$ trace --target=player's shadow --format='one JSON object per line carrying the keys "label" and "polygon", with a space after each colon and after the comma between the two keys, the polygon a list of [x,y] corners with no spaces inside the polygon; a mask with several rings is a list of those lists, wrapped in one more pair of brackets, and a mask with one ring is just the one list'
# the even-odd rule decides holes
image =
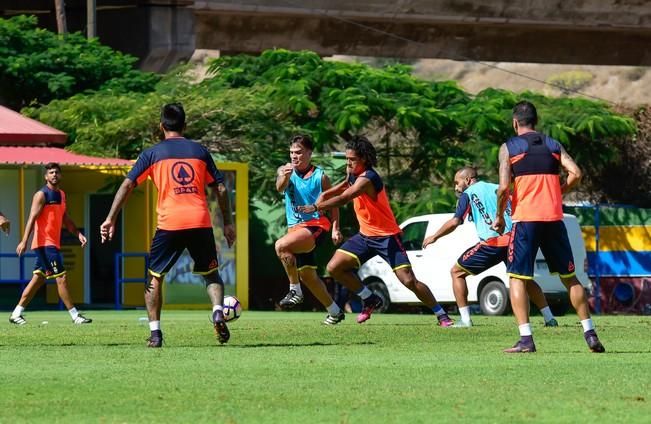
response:
{"label": "player's shadow", "polygon": [[367,345],[374,345],[374,342],[366,341],[360,342],[346,342],[342,343],[332,342],[314,342],[298,343],[294,342],[288,343],[250,343],[227,345],[224,347],[235,348],[272,348],[277,347],[281,348],[294,347],[305,347],[328,346],[344,346]]}

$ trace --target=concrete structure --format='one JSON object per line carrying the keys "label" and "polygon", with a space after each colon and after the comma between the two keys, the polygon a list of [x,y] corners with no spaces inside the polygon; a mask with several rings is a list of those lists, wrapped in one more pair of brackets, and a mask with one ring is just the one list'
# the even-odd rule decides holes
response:
{"label": "concrete structure", "polygon": [[[218,49],[224,52],[243,52],[256,53],[268,48],[309,49],[324,55],[344,54],[367,56],[497,61],[651,66],[651,3],[647,0],[559,0],[543,1],[521,0],[404,0],[400,1],[378,0],[225,0],[194,0],[196,22],[196,48]],[[380,31],[392,33],[398,37],[388,36]]]}
{"label": "concrete structure", "polygon": [[[257,53],[268,48],[309,49],[326,56],[337,54],[388,57],[583,64],[651,66],[651,3],[647,0],[400,0],[214,0],[97,0],[97,35],[103,43],[141,58],[141,69],[162,71],[191,56],[195,48],[220,50],[224,53]],[[50,0],[0,0],[0,16],[11,16],[18,13],[37,14],[41,26],[56,31],[54,2]],[[69,31],[86,31],[86,0],[65,0]],[[381,31],[392,33],[395,37],[388,36]]]}

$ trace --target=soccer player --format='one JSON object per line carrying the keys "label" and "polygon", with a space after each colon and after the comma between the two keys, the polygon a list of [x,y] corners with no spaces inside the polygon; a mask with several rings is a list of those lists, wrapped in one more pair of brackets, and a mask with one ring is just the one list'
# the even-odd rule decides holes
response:
{"label": "soccer player", "polygon": [[[506,261],[508,241],[510,237],[511,225],[510,211],[508,206],[504,214],[504,220],[506,224],[505,234],[500,235],[491,228],[497,209],[496,191],[499,185],[478,180],[476,168],[464,167],[457,171],[454,178],[455,184],[455,192],[460,195],[455,214],[451,219],[446,222],[432,235],[426,238],[423,243],[423,248],[434,243],[442,237],[453,232],[468,216],[474,224],[480,241],[475,245],[467,249],[458,259],[450,271],[452,279],[454,295],[462,318],[453,327],[471,327],[470,308],[467,301],[468,291],[466,280],[466,276],[479,274],[499,263]],[[533,280],[526,286],[527,291],[533,302],[540,310],[544,317],[545,326],[558,326],[539,285]]]}
{"label": "soccer player", "polygon": [[382,299],[370,291],[360,280],[356,271],[364,262],[376,255],[380,256],[389,263],[398,279],[437,315],[439,325],[446,327],[453,323],[426,285],[416,279],[401,240],[401,230],[396,221],[390,206],[385,188],[381,178],[373,168],[377,163],[376,150],[369,140],[362,136],[357,136],[346,144],[347,179],[323,193],[314,205],[305,206],[300,209],[306,213],[313,213],[341,206],[353,201],[355,213],[360,226],[359,232],[347,240],[335,253],[327,266],[328,272],[337,280],[358,294],[364,302],[364,306],[357,318],[357,323],[362,323],[369,319],[374,311],[382,306]]}
{"label": "soccer player", "polygon": [[0,212],[0,230],[2,231],[8,236],[10,232],[10,221],[5,215]]}
{"label": "soccer player", "polygon": [[61,228],[64,223],[68,231],[76,236],[83,249],[87,242],[86,238],[77,228],[66,212],[66,194],[58,187],[62,177],[60,165],[56,163],[47,163],[45,167],[44,177],[47,184],[34,194],[29,217],[27,221],[23,237],[16,249],[18,257],[25,253],[28,241],[33,231],[34,235],[31,246],[36,255],[35,267],[31,281],[25,288],[17,305],[9,318],[10,324],[23,325],[28,323],[22,314],[40,287],[49,279],[56,279],[58,294],[68,310],[74,324],[87,324],[93,321],[81,315],[75,307],[68,290],[66,274],[60,249]]}
{"label": "soccer player", "polygon": [[212,321],[218,341],[225,344],[231,336],[223,317],[223,282],[219,274],[216,247],[206,196],[205,185],[216,189],[216,195],[223,217],[224,235],[230,247],[236,239],[230,209],[229,194],[224,184],[224,180],[207,149],[197,142],[187,139],[182,135],[185,128],[185,111],[180,103],[172,103],[162,106],[160,120],[160,129],[164,135],[164,140],[142,152],[116,194],[110,211],[100,230],[102,242],[113,239],[116,217],[133,189],[150,177],[158,190],[157,210],[158,214],[157,227],[150,249],[150,279],[145,288],[145,298],[151,334],[148,340],[148,347],[161,348],[164,340],[160,322],[162,302],[162,286],[165,276],[186,248],[194,261],[194,272],[203,276],[212,306]]}
{"label": "soccer player", "polygon": [[[304,297],[300,285],[301,280],[329,312],[323,323],[327,325],[335,325],[345,319],[345,314],[333,300],[316,271],[317,267],[314,252],[316,247],[325,237],[331,226],[330,220],[320,212],[304,213],[297,210],[297,206],[315,203],[323,190],[331,187],[330,181],[322,169],[313,165],[311,161],[313,146],[311,138],[305,135],[296,135],[290,142],[290,162],[278,168],[276,182],[277,191],[284,194],[288,233],[276,241],[275,246],[276,252],[284,267],[289,279],[289,292],[279,303],[282,308],[291,308],[303,302]],[[332,208],[332,239],[336,246],[343,240],[339,229],[339,213],[337,208]]]}
{"label": "soccer player", "polygon": [[[511,138],[499,148],[499,168],[498,209],[493,228],[501,234],[506,224],[503,215],[508,202],[510,185],[513,177],[512,212],[513,225],[507,256],[507,271],[510,276],[510,296],[512,308],[519,327],[520,339],[512,348],[506,349],[505,353],[523,353],[536,351],[529,320],[529,303],[525,287],[532,279],[536,255],[539,247],[548,263],[550,271],[559,273],[561,280],[569,292],[570,300],[580,319],[584,332],[584,337],[591,351],[600,353],[606,351],[598,338],[590,315],[585,291],[576,277],[574,261],[566,229],[563,221],[562,196],[580,182],[581,170],[559,142],[535,130],[538,118],[535,106],[531,102],[521,101],[513,109],[512,124],[517,136]],[[567,172],[567,181],[561,185],[560,167]]]}

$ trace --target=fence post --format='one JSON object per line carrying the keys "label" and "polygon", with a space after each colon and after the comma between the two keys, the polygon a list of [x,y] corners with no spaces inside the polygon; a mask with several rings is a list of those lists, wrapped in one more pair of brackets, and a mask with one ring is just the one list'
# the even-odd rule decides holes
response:
{"label": "fence post", "polygon": [[595,304],[595,313],[600,315],[601,311],[601,301],[600,278],[601,271],[600,250],[600,204],[595,205],[594,214],[595,236],[595,282],[594,286]]}
{"label": "fence post", "polygon": [[122,279],[120,273],[121,265],[120,263],[121,259],[121,255],[118,251],[116,254],[115,252],[114,270],[114,274],[115,282],[114,286],[115,294],[115,310],[122,310],[121,295],[121,285]]}

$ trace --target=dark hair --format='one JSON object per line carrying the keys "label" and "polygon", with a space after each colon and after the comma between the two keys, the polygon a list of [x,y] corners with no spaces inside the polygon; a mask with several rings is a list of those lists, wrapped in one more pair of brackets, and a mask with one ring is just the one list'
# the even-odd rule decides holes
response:
{"label": "dark hair", "polygon": [[347,142],[346,149],[355,151],[357,156],[362,159],[367,167],[372,167],[377,165],[377,156],[376,151],[374,147],[370,141],[364,136],[354,136],[351,140]]}
{"label": "dark hair", "polygon": [[299,144],[303,147],[308,150],[313,151],[313,141],[310,136],[306,135],[299,134],[294,136],[293,136],[290,141],[290,146],[294,144]]}
{"label": "dark hair", "polygon": [[535,106],[531,102],[525,101],[521,101],[514,106],[513,111],[513,117],[518,123],[520,125],[533,128],[537,124],[538,120],[537,111]]}
{"label": "dark hair", "polygon": [[478,175],[477,170],[477,169],[471,166],[464,166],[457,171],[456,174],[460,174],[464,176],[464,178],[474,178],[476,179]]}
{"label": "dark hair", "polygon": [[166,104],[161,108],[161,114],[160,121],[163,127],[166,131],[183,132],[185,125],[185,113],[183,107],[180,103],[172,103]]}
{"label": "dark hair", "polygon": [[61,168],[59,164],[54,162],[50,162],[44,165],[45,174],[46,172],[52,169],[58,169],[60,173],[61,172]]}

